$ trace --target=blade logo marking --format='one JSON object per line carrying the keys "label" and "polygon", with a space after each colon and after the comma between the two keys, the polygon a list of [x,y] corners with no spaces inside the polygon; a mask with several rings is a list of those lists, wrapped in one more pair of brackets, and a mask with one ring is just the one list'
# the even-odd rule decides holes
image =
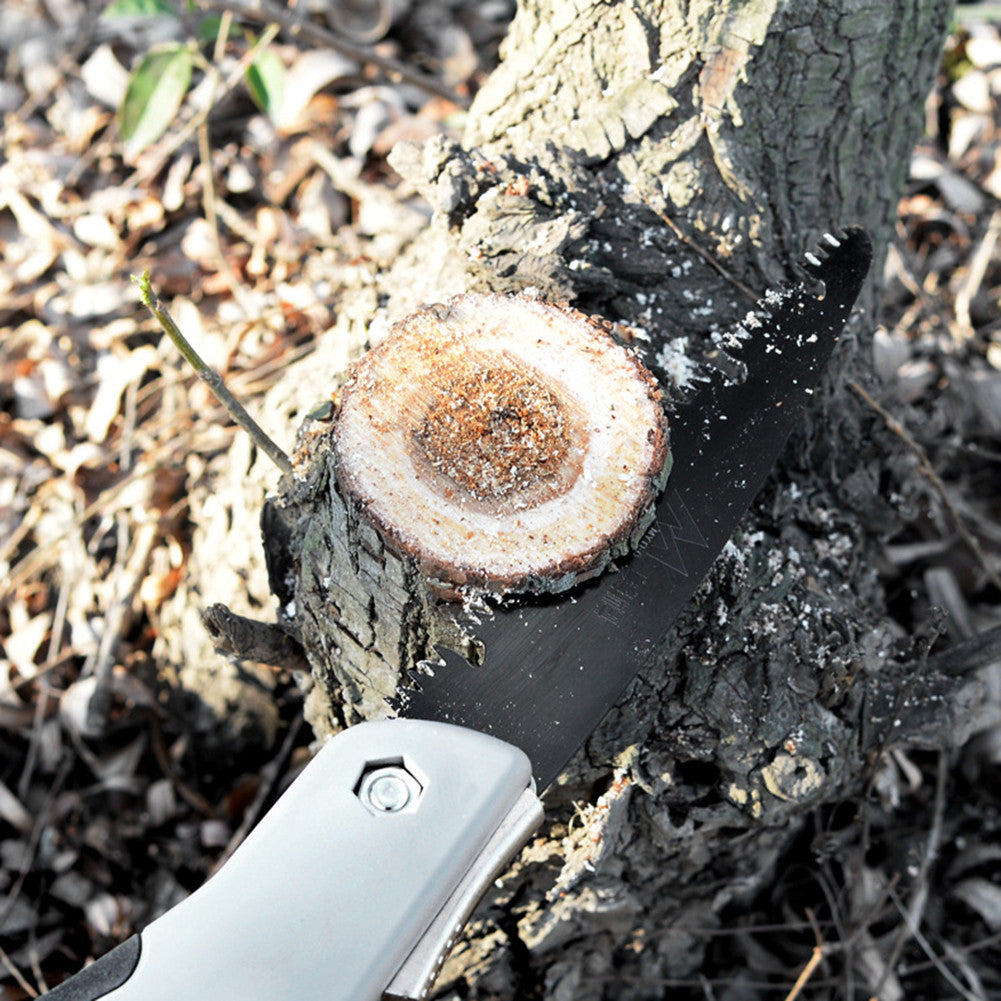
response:
{"label": "blade logo marking", "polygon": [[649,556],[663,566],[676,572],[685,577],[689,576],[689,571],[679,543],[684,543],[706,549],[708,544],[688,508],[677,493],[669,490],[663,501],[656,521],[637,547],[637,551],[643,552],[649,550]]}
{"label": "blade logo marking", "polygon": [[[684,577],[690,574],[680,543],[703,548],[709,545],[687,507],[676,491],[668,490],[659,507],[657,518],[636,548],[636,553],[644,553],[658,564]],[[624,575],[615,579],[614,586],[608,587],[595,613],[600,618],[618,628],[622,628],[622,621],[629,611],[650,597],[646,592],[646,579],[644,575],[632,573],[627,580]]]}
{"label": "blade logo marking", "polygon": [[594,614],[617,629],[621,629],[623,618],[633,606],[639,591],[638,583],[634,580],[615,590],[607,590]]}

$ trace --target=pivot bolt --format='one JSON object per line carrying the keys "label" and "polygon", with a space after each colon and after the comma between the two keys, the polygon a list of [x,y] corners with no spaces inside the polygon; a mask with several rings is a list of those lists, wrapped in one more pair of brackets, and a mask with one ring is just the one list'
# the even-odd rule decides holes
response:
{"label": "pivot bolt", "polygon": [[356,793],[369,811],[379,815],[400,812],[415,803],[422,791],[421,785],[412,774],[400,765],[385,765],[376,767],[364,772]]}

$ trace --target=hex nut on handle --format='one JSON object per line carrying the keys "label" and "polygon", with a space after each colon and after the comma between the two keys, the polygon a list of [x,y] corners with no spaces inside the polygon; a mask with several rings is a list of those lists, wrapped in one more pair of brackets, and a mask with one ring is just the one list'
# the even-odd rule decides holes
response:
{"label": "hex nut on handle", "polygon": [[374,764],[366,767],[356,789],[356,794],[367,810],[377,816],[414,810],[423,791],[421,783],[401,764]]}

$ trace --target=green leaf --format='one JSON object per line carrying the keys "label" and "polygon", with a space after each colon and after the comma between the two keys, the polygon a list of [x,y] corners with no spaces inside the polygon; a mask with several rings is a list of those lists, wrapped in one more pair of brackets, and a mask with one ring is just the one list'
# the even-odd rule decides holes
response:
{"label": "green leaf", "polygon": [[[200,20],[197,27],[197,40],[200,45],[208,45],[216,41],[222,21],[221,15],[208,15]],[[241,32],[239,25],[234,22],[229,29],[228,38],[232,39],[240,36]]]}
{"label": "green leaf", "polygon": [[190,49],[181,45],[170,45],[146,55],[132,74],[118,116],[119,132],[125,143],[125,158],[131,160],[159,138],[175,118],[190,84],[194,57]]}
{"label": "green leaf", "polygon": [[276,124],[280,124],[283,109],[286,78],[285,66],[278,54],[272,50],[264,49],[248,67],[246,73],[246,81],[252,98],[259,108],[267,114]]}
{"label": "green leaf", "polygon": [[143,17],[176,16],[175,6],[168,0],[115,0],[105,8],[102,16],[109,19],[121,17]]}

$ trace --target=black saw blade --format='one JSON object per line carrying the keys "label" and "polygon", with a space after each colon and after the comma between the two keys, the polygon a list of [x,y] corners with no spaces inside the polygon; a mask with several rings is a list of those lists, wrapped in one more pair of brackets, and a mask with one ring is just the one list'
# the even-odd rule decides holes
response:
{"label": "black saw blade", "polygon": [[450,651],[441,650],[445,663],[418,678],[418,688],[401,693],[398,709],[400,716],[453,723],[490,733],[523,749],[531,759],[539,790],[549,785],[659,647],[758,492],[811,397],[865,280],[872,257],[871,241],[861,228],[852,228],[838,236],[827,235],[802,264],[809,280],[784,290],[766,294],[720,346],[739,372],[737,379],[714,376],[669,416],[673,467],[653,523],[634,552],[613,571],[556,598],[501,605],[471,629],[483,646],[483,662],[474,666]]}

